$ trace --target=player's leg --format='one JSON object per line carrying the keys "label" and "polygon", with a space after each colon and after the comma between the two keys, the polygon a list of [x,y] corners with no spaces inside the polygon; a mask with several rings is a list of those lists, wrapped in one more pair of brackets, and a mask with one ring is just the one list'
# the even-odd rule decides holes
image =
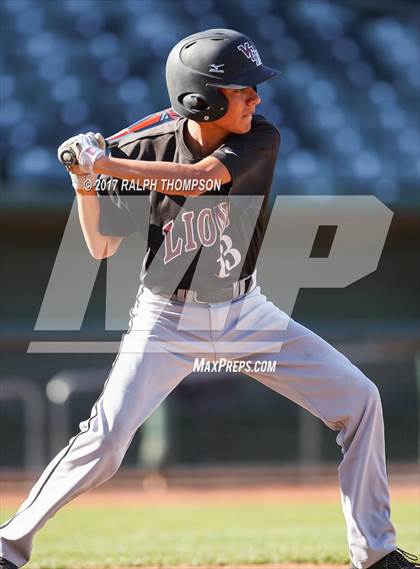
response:
{"label": "player's leg", "polygon": [[182,334],[175,329],[179,306],[174,305],[159,315],[163,303],[154,299],[142,300],[136,310],[131,323],[132,329],[125,335],[101,395],[93,406],[90,418],[80,424],[80,431],[48,466],[15,516],[0,528],[0,555],[20,567],[29,560],[34,535],[57,510],[74,498],[89,489],[99,485],[111,477],[116,472],[137,429],[175,387],[192,369],[192,360],[186,354],[169,352],[171,342],[174,338],[188,340],[188,333]]}
{"label": "player's leg", "polygon": [[[384,430],[381,401],[378,390],[374,384],[342,354],[314,333],[290,319],[256,290],[250,296],[245,306],[241,307],[242,302],[234,303],[232,317],[237,319],[233,332],[223,336],[224,340],[240,342],[244,350],[248,341],[251,347],[250,353],[243,353],[237,357],[247,360],[275,360],[277,364],[275,373],[264,373],[253,371],[250,375],[272,389],[297,403],[322,420],[328,427],[339,432],[336,441],[342,447],[343,458],[339,468],[339,477],[342,501],[352,562],[358,568],[368,567],[391,551],[395,549],[395,532],[390,519],[389,495],[385,459]],[[262,342],[267,351],[258,353],[258,345],[254,342]]]}

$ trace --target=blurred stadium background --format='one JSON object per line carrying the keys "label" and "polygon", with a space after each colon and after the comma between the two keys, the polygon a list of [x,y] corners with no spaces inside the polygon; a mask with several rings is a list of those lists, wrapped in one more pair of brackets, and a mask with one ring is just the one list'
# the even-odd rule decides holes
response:
{"label": "blurred stadium background", "polygon": [[[2,0],[0,7],[1,33],[1,182],[2,260],[0,396],[1,412],[1,473],[38,471],[77,430],[79,422],[87,416],[114,359],[114,354],[26,354],[31,340],[119,340],[121,333],[104,331],[104,280],[107,263],[103,261],[81,332],[34,332],[34,326],[74,197],[66,172],[55,159],[58,143],[76,133],[91,130],[111,134],[145,115],[169,105],[164,79],[164,63],[171,46],[186,35],[212,27],[232,27],[252,36],[266,64],[283,70],[280,79],[260,86],[261,112],[281,130],[282,144],[272,195],[375,195],[395,213],[378,271],[345,289],[301,290],[293,316],[341,349],[378,385],[383,399],[389,461],[400,466],[417,462],[419,438],[420,308],[419,96],[420,78],[419,34],[420,4],[406,0]],[[125,468],[168,469],[175,467],[259,466],[321,468],[339,463],[340,453],[334,434],[295,405],[238,374],[224,377],[189,376],[137,434],[123,464]]]}

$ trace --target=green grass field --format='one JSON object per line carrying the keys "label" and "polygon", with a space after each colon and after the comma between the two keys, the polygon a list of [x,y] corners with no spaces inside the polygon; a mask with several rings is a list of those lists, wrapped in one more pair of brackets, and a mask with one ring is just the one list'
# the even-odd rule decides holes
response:
{"label": "green grass field", "polygon": [[[309,505],[242,505],[190,507],[174,507],[68,508],[58,514],[45,526],[36,539],[33,558],[27,569],[67,569],[124,566],[140,567],[145,565],[174,566],[180,565],[255,564],[295,562],[330,563],[344,563],[348,561],[344,522],[339,504],[311,504]],[[419,542],[419,503],[395,502],[393,509],[393,519],[398,529],[399,547],[416,553]],[[3,520],[9,512],[2,511]]]}

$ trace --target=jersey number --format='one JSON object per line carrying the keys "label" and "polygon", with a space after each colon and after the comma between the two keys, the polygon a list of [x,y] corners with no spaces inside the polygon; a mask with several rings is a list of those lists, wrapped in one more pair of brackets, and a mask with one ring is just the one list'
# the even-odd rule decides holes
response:
{"label": "jersey number", "polygon": [[217,276],[220,278],[224,278],[228,277],[232,269],[240,263],[241,259],[241,255],[240,251],[232,247],[232,241],[230,237],[224,234],[220,239],[220,255],[217,260],[220,264],[220,270]]}

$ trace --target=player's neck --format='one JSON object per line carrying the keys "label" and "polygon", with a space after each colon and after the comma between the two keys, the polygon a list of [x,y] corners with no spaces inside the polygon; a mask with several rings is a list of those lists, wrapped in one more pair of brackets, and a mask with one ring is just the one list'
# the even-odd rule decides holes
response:
{"label": "player's neck", "polygon": [[206,156],[210,154],[223,143],[230,133],[218,125],[211,123],[199,123],[188,119],[187,123],[187,127],[185,130],[185,142],[194,155]]}

